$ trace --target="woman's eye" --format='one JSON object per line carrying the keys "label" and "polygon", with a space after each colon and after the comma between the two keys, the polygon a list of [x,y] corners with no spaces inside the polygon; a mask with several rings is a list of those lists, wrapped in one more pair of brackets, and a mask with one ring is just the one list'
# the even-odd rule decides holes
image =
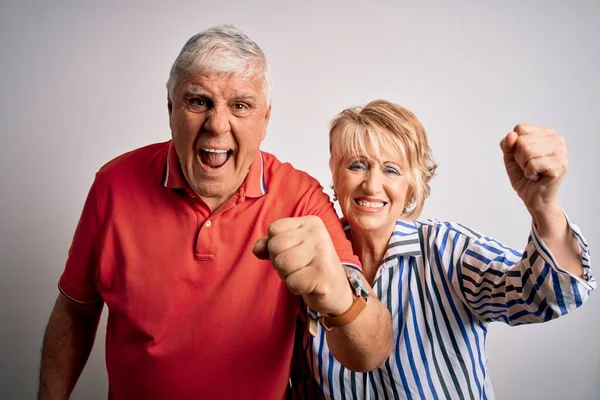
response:
{"label": "woman's eye", "polygon": [[396,168],[388,166],[384,168],[384,172],[393,175],[401,175],[399,171]]}
{"label": "woman's eye", "polygon": [[366,170],[367,168],[366,164],[360,161],[354,161],[349,167],[350,170]]}

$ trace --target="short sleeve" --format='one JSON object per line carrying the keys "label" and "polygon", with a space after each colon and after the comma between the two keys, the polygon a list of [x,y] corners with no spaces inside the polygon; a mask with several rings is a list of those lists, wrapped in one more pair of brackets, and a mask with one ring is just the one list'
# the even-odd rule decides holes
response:
{"label": "short sleeve", "polygon": [[335,248],[342,264],[357,269],[362,270],[362,266],[357,256],[354,255],[351,243],[346,236],[343,225],[334,208],[330,200],[328,195],[324,193],[321,186],[317,184],[309,193],[306,202],[304,209],[304,215],[314,215],[320,217],[324,223],[329,233]]}
{"label": "short sleeve", "polygon": [[79,303],[94,303],[102,301],[96,282],[96,278],[98,270],[99,251],[102,240],[102,227],[99,222],[98,207],[98,185],[95,181],[88,194],[69,250],[65,268],[58,284],[60,291],[67,297]]}

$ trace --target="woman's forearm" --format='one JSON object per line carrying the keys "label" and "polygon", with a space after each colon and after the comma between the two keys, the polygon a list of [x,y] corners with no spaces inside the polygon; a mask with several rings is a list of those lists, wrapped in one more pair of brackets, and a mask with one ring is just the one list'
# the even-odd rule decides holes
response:
{"label": "woman's forearm", "polygon": [[578,277],[583,277],[584,271],[581,261],[581,252],[576,238],[569,227],[566,217],[561,209],[560,204],[556,203],[549,206],[541,212],[535,213],[531,213],[536,229],[540,237],[548,247],[559,266],[563,269]]}

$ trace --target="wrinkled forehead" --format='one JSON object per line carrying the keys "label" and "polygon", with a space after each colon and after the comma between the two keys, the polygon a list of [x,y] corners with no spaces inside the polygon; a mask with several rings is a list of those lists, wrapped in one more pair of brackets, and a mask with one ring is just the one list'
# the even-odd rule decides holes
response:
{"label": "wrinkled forehead", "polygon": [[252,76],[243,76],[245,75],[229,72],[225,72],[198,70],[199,71],[187,73],[180,78],[177,84],[184,92],[211,97],[215,97],[219,96],[226,97],[239,97],[252,98],[257,101],[266,101],[262,79]]}

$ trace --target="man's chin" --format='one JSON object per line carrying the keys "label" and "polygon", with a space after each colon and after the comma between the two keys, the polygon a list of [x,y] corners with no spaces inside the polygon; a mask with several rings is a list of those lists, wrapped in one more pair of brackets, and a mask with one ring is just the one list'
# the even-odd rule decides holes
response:
{"label": "man's chin", "polygon": [[221,179],[205,177],[198,180],[197,184],[190,184],[193,191],[199,196],[204,199],[226,199],[235,193],[239,186],[230,183],[228,184]]}

